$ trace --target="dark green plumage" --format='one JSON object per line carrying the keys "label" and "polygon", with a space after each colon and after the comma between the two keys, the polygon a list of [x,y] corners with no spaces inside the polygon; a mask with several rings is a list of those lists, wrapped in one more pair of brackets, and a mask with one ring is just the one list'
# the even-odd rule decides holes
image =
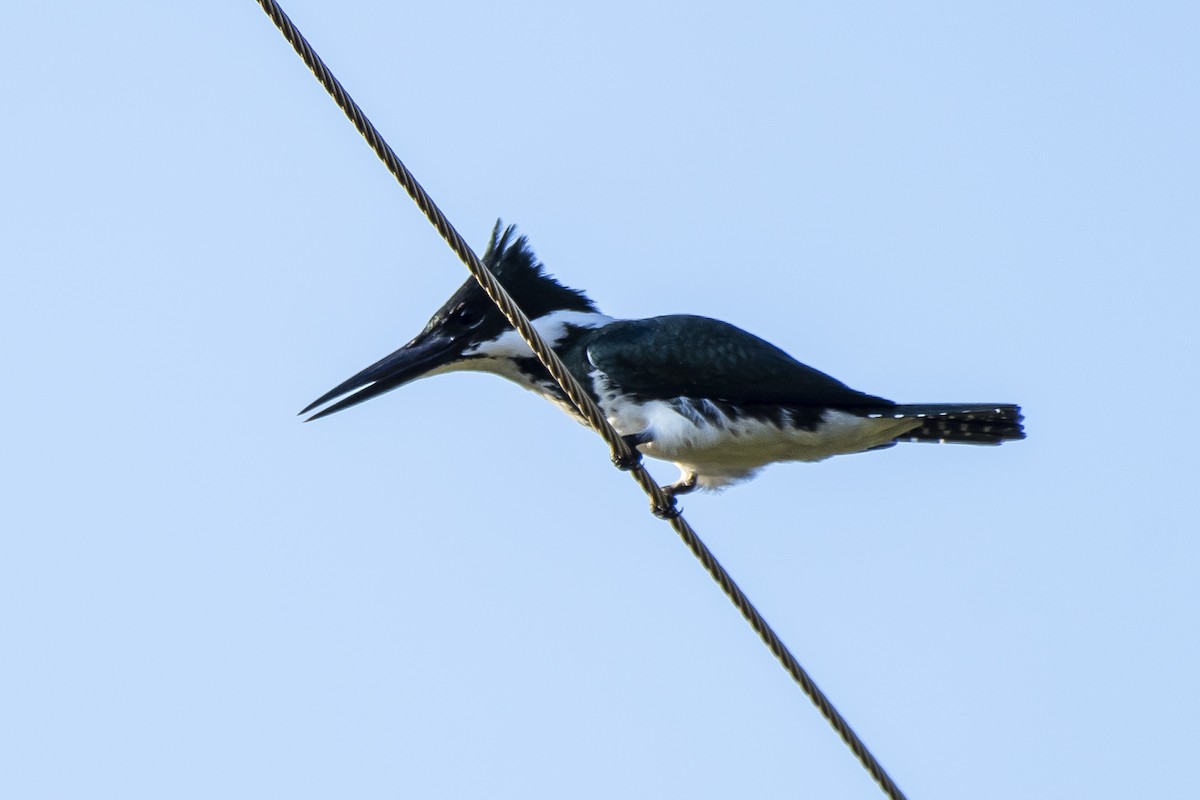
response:
{"label": "dark green plumage", "polygon": [[894,406],[891,401],[856,391],[828,375],[799,362],[779,348],[731,324],[694,315],[671,315],[639,320],[616,321],[594,332],[586,346],[587,359],[625,391],[643,399],[669,399],[680,396],[710,399],[745,405],[776,404],[846,409],[882,409]]}

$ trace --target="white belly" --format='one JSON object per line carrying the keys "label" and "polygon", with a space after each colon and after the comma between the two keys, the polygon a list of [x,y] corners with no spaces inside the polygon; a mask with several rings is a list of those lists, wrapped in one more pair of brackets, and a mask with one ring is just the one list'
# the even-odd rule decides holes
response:
{"label": "white belly", "polygon": [[[889,443],[896,437],[918,426],[920,420],[864,417],[828,409],[812,431],[795,425],[785,416],[781,424],[748,417],[731,419],[710,403],[701,413],[681,413],[671,401],[653,401],[643,404],[631,402],[626,398],[614,397],[603,404],[610,423],[623,435],[645,434],[651,440],[637,448],[646,455],[678,464],[685,477],[693,474],[702,488],[717,488],[748,478],[767,464],[782,461],[819,461],[836,455],[860,452]],[[693,410],[707,401],[692,401]]]}

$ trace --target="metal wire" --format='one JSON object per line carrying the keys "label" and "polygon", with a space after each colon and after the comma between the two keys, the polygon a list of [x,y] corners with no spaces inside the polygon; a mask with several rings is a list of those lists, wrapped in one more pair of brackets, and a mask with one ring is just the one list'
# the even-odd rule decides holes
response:
{"label": "metal wire", "polygon": [[[601,410],[533,327],[528,318],[486,268],[305,39],[275,0],[256,0],[276,26],[423,213],[534,352],[591,427],[607,442],[614,463],[628,470],[650,499],[653,509],[671,508],[673,502],[642,465],[638,454],[609,423]],[[681,514],[668,517],[669,523],[779,661],[888,796],[894,800],[906,800],[903,793],[801,665]]]}

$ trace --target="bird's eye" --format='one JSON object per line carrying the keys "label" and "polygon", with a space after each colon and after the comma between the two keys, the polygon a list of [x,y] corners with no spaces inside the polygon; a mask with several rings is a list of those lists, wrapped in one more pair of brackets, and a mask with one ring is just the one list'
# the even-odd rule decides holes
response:
{"label": "bird's eye", "polygon": [[483,317],[473,310],[465,306],[456,310],[453,315],[455,322],[469,329],[473,329],[483,322]]}

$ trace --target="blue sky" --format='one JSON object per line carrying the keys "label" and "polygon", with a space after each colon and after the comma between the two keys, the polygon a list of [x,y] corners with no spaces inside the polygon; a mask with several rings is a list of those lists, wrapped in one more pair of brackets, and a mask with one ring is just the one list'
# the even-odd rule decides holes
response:
{"label": "blue sky", "polygon": [[[203,4],[17,5],[0,31],[6,115],[0,217],[6,254],[0,320],[7,375],[0,542],[0,795],[16,798],[507,797],[878,797],[878,790],[628,478],[612,469],[600,440],[533,396],[490,376],[443,375],[311,426],[294,417],[315,396],[410,338],[466,274],[252,1]],[[1195,422],[1200,186],[1200,12],[1189,3],[652,5],[292,3],[287,10],[465,236],[480,248],[497,215],[520,226],[551,270],[619,317],[690,311],[738,323],[859,389],[904,401],[1018,401],[1026,408],[1029,440],[999,449],[911,446],[814,465],[777,465],[748,485],[685,502],[689,519],[911,797],[1184,797],[1195,789],[1200,666]]]}

